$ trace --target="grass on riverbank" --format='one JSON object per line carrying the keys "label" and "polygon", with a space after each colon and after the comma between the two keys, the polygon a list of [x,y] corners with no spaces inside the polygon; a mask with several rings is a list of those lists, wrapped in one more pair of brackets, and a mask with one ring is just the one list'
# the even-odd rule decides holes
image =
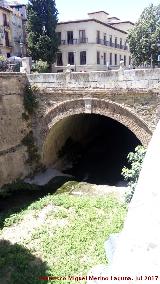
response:
{"label": "grass on riverbank", "polygon": [[[17,213],[12,214],[3,221],[3,227],[0,231],[0,284],[24,284],[53,283],[52,281],[46,281],[38,280],[38,277],[47,275],[52,276],[73,276],[86,275],[89,269],[98,264],[102,263],[106,263],[104,248],[104,241],[108,238],[110,234],[121,231],[126,213],[126,207],[120,203],[111,195],[103,198],[97,196],[93,197],[85,196],[80,197],[71,195],[65,192],[57,194],[50,194],[34,202],[23,210]],[[76,283],[78,282],[70,281],[55,281],[54,283]]]}

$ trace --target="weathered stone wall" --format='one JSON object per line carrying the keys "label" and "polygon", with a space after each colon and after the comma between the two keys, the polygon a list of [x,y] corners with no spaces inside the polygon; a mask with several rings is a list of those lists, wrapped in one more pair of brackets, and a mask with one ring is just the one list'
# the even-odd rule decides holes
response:
{"label": "weathered stone wall", "polygon": [[[39,107],[34,116],[32,122],[33,129],[36,143],[39,148],[39,152],[43,159],[45,148],[49,149],[48,153],[53,150],[53,146],[46,143],[55,131],[52,127],[64,118],[68,119],[72,115],[84,113],[95,113],[113,118],[128,127],[138,138],[146,146],[149,140],[160,116],[160,90],[159,86],[160,78],[160,69],[150,70],[123,70],[117,71],[82,73],[44,74],[38,74],[28,75],[17,73],[0,73],[0,185],[10,182],[19,177],[25,176],[29,173],[29,169],[26,163],[27,155],[26,147],[22,145],[21,140],[26,135],[29,130],[26,122],[22,118],[22,113],[24,112],[23,103],[24,87],[29,79],[30,84],[38,86],[40,90],[36,93],[39,103]],[[63,126],[60,133],[64,135]]]}
{"label": "weathered stone wall", "polygon": [[[57,122],[72,115],[89,112],[108,116],[120,122],[130,129],[144,145],[147,145],[150,139],[152,131],[155,127],[159,118],[159,110],[160,100],[159,93],[160,69],[128,70],[122,69],[118,71],[79,73],[72,73],[68,72],[59,74],[38,74],[28,75],[28,78],[31,85],[37,85],[40,89],[39,95],[37,93],[40,107],[35,119],[35,135],[37,138],[37,143],[42,154],[44,157],[46,150],[52,146],[48,144],[49,138],[53,132],[51,130],[52,126],[60,128],[60,123],[57,127]],[[49,149],[47,153],[51,153]]]}
{"label": "weathered stone wall", "polygon": [[124,69],[108,71],[77,72],[75,73],[70,72],[62,73],[40,74],[31,74],[27,76],[31,84],[35,84],[42,88],[46,88],[50,89],[54,88],[71,89],[75,89],[79,88],[86,89],[94,89],[119,90],[121,89],[126,90],[130,90],[145,91],[152,90],[160,81],[160,69],[159,68],[155,69],[142,69],[124,70]]}
{"label": "weathered stone wall", "polygon": [[38,145],[41,152],[46,139],[52,127],[56,125],[57,122],[72,115],[83,113],[95,113],[113,118],[123,124],[131,130],[144,145],[147,145],[151,137],[152,130],[155,128],[159,115],[159,94],[143,93],[123,92],[117,93],[108,92],[105,90],[93,90],[89,92],[80,90],[55,90],[53,91],[39,92],[38,96],[39,104],[39,111],[35,117],[34,126],[35,135],[37,138]]}
{"label": "weathered stone wall", "polygon": [[27,80],[26,76],[19,73],[0,73],[0,186],[5,183],[11,182],[15,179],[25,176],[28,172],[28,168],[25,162],[27,157],[26,148],[21,143],[22,138],[26,135],[27,131],[28,131],[26,123],[22,118],[22,113],[24,112],[23,103],[23,96],[24,88],[26,84]]}

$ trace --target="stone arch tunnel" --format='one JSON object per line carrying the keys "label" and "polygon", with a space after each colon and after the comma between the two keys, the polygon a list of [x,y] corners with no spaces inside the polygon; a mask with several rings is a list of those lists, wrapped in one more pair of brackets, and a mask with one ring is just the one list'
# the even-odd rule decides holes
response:
{"label": "stone arch tunnel", "polygon": [[121,179],[121,171],[123,166],[127,164],[127,154],[135,149],[136,146],[140,144],[146,145],[150,136],[150,131],[144,122],[137,117],[137,116],[121,106],[104,100],[93,99],[92,102],[90,100],[78,99],[79,100],[68,101],[61,103],[57,106],[49,111],[43,121],[41,132],[41,136],[43,141],[42,152],[42,159],[43,163],[46,167],[50,167],[54,166],[73,175],[81,180],[85,180],[92,183],[116,185]]}

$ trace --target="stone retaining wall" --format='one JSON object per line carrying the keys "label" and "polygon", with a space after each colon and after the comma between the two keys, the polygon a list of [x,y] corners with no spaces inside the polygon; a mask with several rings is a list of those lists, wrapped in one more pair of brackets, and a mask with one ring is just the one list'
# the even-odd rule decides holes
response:
{"label": "stone retaining wall", "polygon": [[28,168],[25,163],[27,156],[26,149],[21,143],[22,138],[26,135],[27,131],[28,131],[26,122],[22,118],[22,114],[24,111],[23,103],[23,99],[24,87],[26,86],[27,80],[26,76],[22,74],[18,73],[0,73],[0,186],[6,183],[12,182],[15,179],[25,176],[28,172]]}

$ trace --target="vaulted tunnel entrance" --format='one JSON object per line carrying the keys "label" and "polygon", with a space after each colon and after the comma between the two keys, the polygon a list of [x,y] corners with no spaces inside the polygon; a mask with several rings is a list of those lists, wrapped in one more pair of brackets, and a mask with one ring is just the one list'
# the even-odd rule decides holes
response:
{"label": "vaulted tunnel entrance", "polygon": [[134,151],[135,147],[141,143],[135,135],[127,127],[113,119],[99,114],[76,114],[63,119],[58,122],[51,128],[46,140],[43,151],[44,155],[43,159],[45,165],[49,167],[54,165],[58,168],[80,180],[86,181],[90,183],[99,184],[117,185],[122,179],[121,172],[124,165],[127,165],[127,156],[130,151]]}

